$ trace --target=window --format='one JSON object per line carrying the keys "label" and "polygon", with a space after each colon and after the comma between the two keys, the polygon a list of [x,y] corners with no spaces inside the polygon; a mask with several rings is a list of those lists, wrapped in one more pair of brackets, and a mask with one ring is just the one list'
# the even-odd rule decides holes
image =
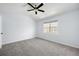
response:
{"label": "window", "polygon": [[44,23],[43,26],[43,31],[46,32],[56,32],[57,30],[57,28],[58,22],[50,22],[48,23]]}

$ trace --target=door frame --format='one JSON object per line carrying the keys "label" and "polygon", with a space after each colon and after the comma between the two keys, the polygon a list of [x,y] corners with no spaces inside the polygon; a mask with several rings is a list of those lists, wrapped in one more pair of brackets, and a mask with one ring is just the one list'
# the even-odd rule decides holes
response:
{"label": "door frame", "polygon": [[2,16],[0,14],[0,48],[2,48]]}

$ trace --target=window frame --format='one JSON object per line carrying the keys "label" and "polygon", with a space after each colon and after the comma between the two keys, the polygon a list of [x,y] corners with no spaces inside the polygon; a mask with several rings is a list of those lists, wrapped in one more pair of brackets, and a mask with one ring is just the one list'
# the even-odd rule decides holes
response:
{"label": "window frame", "polygon": [[[52,21],[54,22],[50,21],[52,22],[47,22],[43,23],[43,32],[45,33],[49,33],[54,32],[52,33],[57,32],[58,22],[59,21]],[[48,25],[48,26],[45,25],[49,24]],[[46,29],[46,27],[47,27],[47,28]]]}

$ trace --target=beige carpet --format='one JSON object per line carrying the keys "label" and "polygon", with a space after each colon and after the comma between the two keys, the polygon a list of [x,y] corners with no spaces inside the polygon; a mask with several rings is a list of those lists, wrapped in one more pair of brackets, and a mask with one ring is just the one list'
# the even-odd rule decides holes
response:
{"label": "beige carpet", "polygon": [[10,44],[4,45],[2,49],[0,51],[0,55],[3,56],[79,56],[79,49],[74,48],[67,46],[52,42],[48,41],[38,38],[34,38],[32,39],[26,40],[18,42],[17,42]]}

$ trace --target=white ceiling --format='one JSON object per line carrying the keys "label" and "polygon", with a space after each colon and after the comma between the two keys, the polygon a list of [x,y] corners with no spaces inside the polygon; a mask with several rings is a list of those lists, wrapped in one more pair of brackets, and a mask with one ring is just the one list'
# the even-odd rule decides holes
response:
{"label": "white ceiling", "polygon": [[[43,5],[40,9],[41,9],[46,11],[43,13],[38,11],[38,14],[36,15],[35,16],[34,11],[28,12],[27,10],[31,9],[31,7],[30,6],[26,4],[26,6],[24,7],[25,4],[21,3],[4,3],[0,4],[0,13],[3,14],[14,14],[12,13],[17,14],[23,14],[28,15],[33,18],[36,19],[40,19],[53,15],[51,16],[57,15],[61,13],[63,13],[74,10],[78,10],[79,8],[79,4],[77,3],[44,3],[44,7]],[[32,3],[33,5],[35,4],[33,3]],[[36,4],[39,5],[39,3]]]}

